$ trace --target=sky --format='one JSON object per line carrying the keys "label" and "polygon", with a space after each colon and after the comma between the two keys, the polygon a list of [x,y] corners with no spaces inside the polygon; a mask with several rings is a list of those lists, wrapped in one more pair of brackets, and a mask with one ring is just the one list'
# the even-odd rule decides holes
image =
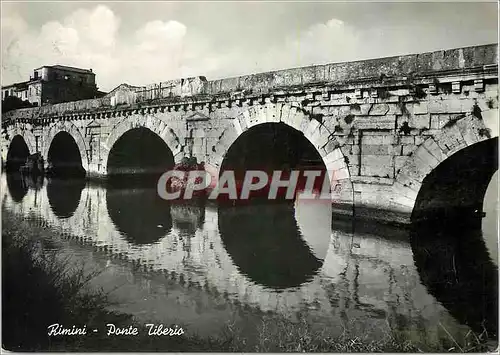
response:
{"label": "sky", "polygon": [[93,69],[100,90],[109,91],[120,84],[143,85],[174,79],[201,75],[210,80],[227,77],[301,66],[339,62],[415,53],[498,42],[498,6],[496,2],[453,3],[449,2],[418,3],[414,2],[369,3],[365,2],[346,3],[340,2],[148,2],[9,2],[1,1],[2,85],[28,80],[34,69],[44,65],[65,65]]}

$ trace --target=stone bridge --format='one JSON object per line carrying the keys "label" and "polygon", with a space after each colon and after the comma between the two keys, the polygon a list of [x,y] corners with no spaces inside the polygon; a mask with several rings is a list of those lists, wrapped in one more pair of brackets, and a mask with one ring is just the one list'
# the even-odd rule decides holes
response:
{"label": "stone bridge", "polygon": [[210,81],[202,77],[182,79],[139,87],[122,84],[103,98],[78,101],[12,111],[3,115],[1,140],[2,160],[9,166],[24,161],[27,155],[39,151],[52,166],[79,166],[90,176],[105,176],[117,173],[133,173],[164,170],[186,157],[194,157],[218,174],[223,166],[256,164],[278,148],[268,146],[274,141],[284,141],[293,152],[276,153],[278,161],[300,156],[305,161],[317,158],[329,172],[334,172],[334,201],[339,210],[350,211],[356,206],[356,214],[407,222],[415,207],[433,209],[451,205],[477,210],[481,207],[485,190],[497,166],[498,120],[498,46],[493,44],[426,53],[352,62],[312,66]]}

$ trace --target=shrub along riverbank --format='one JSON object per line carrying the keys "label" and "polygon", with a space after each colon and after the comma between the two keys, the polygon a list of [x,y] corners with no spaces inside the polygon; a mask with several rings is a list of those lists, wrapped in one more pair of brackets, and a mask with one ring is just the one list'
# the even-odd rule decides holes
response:
{"label": "shrub along riverbank", "polygon": [[[483,336],[470,333],[465,339],[458,340],[450,338],[438,344],[417,344],[410,341],[410,334],[388,330],[382,340],[368,341],[370,333],[361,335],[347,329],[342,335],[335,337],[320,331],[314,331],[309,323],[303,318],[297,323],[276,316],[265,316],[260,324],[256,324],[256,339],[250,340],[231,324],[227,324],[225,331],[218,336],[207,338],[185,333],[179,336],[149,336],[141,324],[138,336],[129,335],[109,337],[105,334],[105,324],[112,323],[119,327],[127,327],[137,323],[131,315],[109,311],[112,301],[102,292],[88,289],[87,284],[95,274],[85,274],[83,268],[71,269],[68,263],[57,259],[54,254],[42,252],[40,245],[34,241],[40,232],[39,227],[4,210],[2,216],[2,284],[3,288],[2,303],[2,348],[17,351],[190,351],[275,352],[283,351],[296,352],[399,352],[487,351]],[[86,327],[87,335],[48,336],[48,326],[56,323],[71,326]],[[91,329],[101,329],[95,334]]]}

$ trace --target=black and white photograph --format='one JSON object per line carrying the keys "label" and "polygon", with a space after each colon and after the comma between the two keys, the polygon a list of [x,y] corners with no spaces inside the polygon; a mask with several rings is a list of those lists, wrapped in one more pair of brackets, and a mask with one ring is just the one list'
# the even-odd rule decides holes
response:
{"label": "black and white photograph", "polygon": [[46,352],[421,353],[498,353],[499,135],[499,101],[498,78],[499,4],[494,1],[98,1],[17,1],[1,1],[1,162],[0,187],[2,244],[1,329],[2,352]]}

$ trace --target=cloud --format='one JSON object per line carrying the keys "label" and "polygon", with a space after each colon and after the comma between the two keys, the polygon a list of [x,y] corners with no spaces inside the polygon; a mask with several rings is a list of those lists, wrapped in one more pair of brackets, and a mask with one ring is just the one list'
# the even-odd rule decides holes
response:
{"label": "cloud", "polygon": [[26,80],[34,68],[44,65],[60,64],[88,68],[92,68],[97,75],[98,84],[104,89],[109,90],[123,82],[141,85],[176,77],[180,75],[184,53],[184,45],[187,28],[182,23],[175,21],[154,21],[146,23],[136,31],[132,39],[124,39],[119,37],[120,20],[108,7],[100,5],[91,10],[79,9],[60,22],[54,21],[46,23],[39,29],[29,30],[24,20],[15,14],[2,19],[2,48],[4,55],[3,59],[2,78],[3,83]]}
{"label": "cloud", "polygon": [[20,35],[24,34],[27,30],[28,26],[24,20],[18,15],[16,15],[9,17],[2,17],[1,22],[1,39],[2,53],[4,54],[2,71],[2,82],[7,81],[11,78],[4,79],[4,71],[3,69],[8,68],[9,72],[11,72],[13,77],[18,77],[21,73],[21,68],[17,63],[9,61],[8,54],[14,52],[15,50],[17,38]]}
{"label": "cloud", "polygon": [[119,33],[125,19],[121,19],[107,6],[99,5],[91,9],[78,9],[62,20],[45,23],[41,28],[30,29],[24,20],[15,13],[2,14],[2,46],[3,54],[2,82],[7,83],[26,80],[35,68],[45,65],[60,64],[93,69],[97,76],[97,82],[102,90],[109,90],[124,82],[135,85],[142,85],[176,78],[203,75],[211,79],[285,68],[359,59],[383,55],[386,39],[382,30],[361,30],[335,18],[323,23],[314,24],[304,30],[297,30],[263,51],[247,46],[245,39],[238,39],[224,50],[215,50],[212,44],[216,39],[174,20],[166,21],[155,20],[145,23],[128,36]]}
{"label": "cloud", "polygon": [[120,21],[109,8],[102,6],[98,6],[92,11],[81,9],[76,11],[67,18],[64,21],[66,27],[77,30],[81,36],[84,43],[91,44],[99,49],[109,48],[114,46],[118,30],[120,25]]}
{"label": "cloud", "polygon": [[382,45],[384,38],[383,31],[377,29],[361,30],[347,24],[340,20],[333,18],[324,23],[317,23],[302,31],[292,33],[279,44],[269,48],[262,53],[256,53],[249,55],[244,47],[234,48],[217,59],[217,64],[208,70],[218,77],[244,74],[304,66],[371,58],[382,55],[387,46]]}

